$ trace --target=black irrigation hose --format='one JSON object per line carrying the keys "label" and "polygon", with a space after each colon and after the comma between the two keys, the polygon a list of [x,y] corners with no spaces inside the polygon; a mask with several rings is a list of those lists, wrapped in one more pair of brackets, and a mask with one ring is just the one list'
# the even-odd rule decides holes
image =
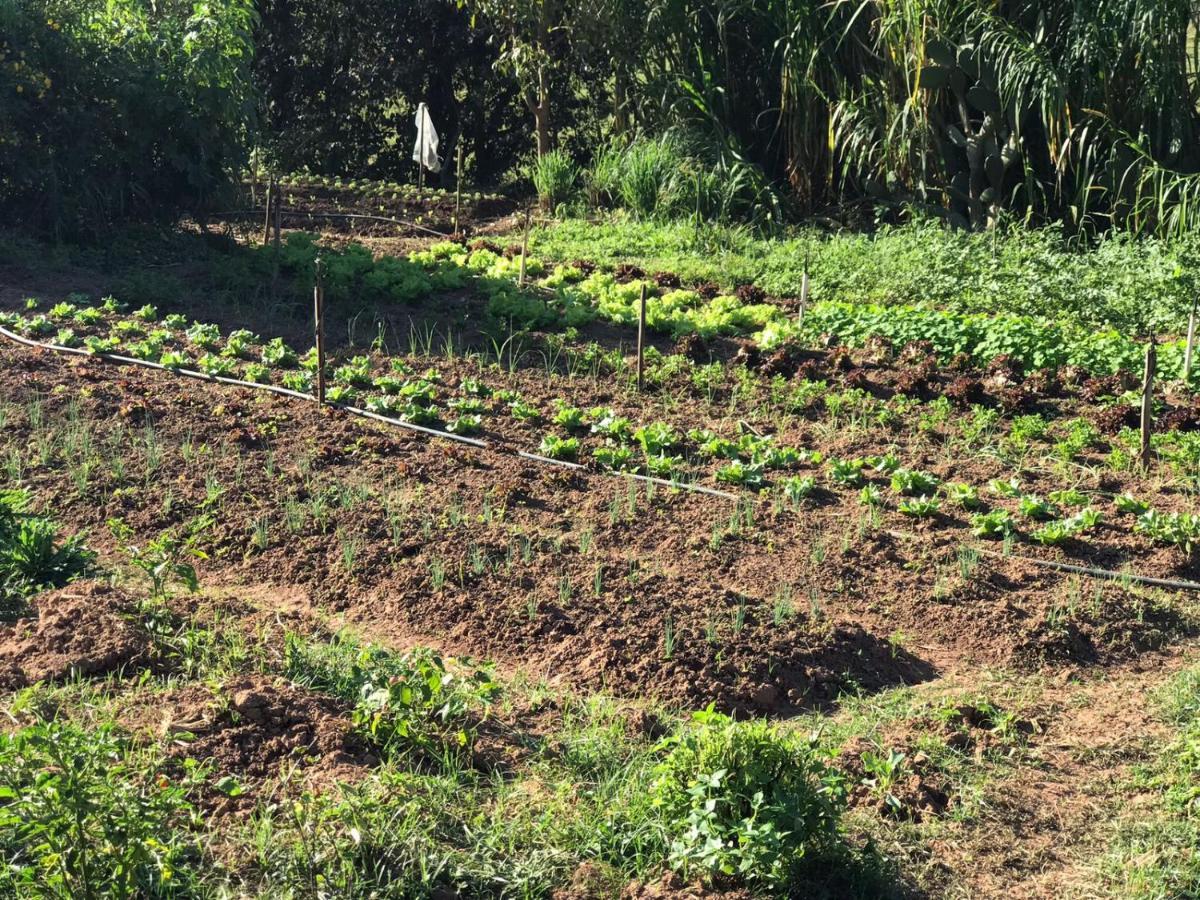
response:
{"label": "black irrigation hose", "polygon": [[[87,350],[32,340],[0,327],[0,335],[21,345],[71,355],[95,358],[114,363],[140,366],[209,382],[265,391],[292,398],[315,402],[316,396],[285,388],[213,375],[180,368],[172,368],[148,361],[101,352],[95,353]],[[356,416],[373,420],[414,432],[486,450],[504,453],[486,441],[457,435],[440,430],[417,425],[344,404],[327,402],[328,406]],[[658,484],[671,488],[737,501],[737,495],[708,487],[629,473],[612,471],[599,474]],[[540,463],[596,473],[579,464],[556,460],[517,450],[515,456]]]}
{"label": "black irrigation hose", "polygon": [[1176,590],[1184,590],[1200,592],[1200,583],[1170,579],[1165,579],[1108,570],[1022,556],[1007,555],[1000,552],[975,547],[977,553],[991,557],[1006,559],[1052,569],[1095,577],[1113,581],[1125,581]]}
{"label": "black irrigation hose", "polygon": [[[283,208],[280,212],[281,217],[289,215],[326,218],[376,221],[394,224],[424,232],[433,236],[448,239],[451,235],[408,221],[389,217],[361,214],[334,213],[314,211],[292,208]],[[208,218],[218,219],[257,216],[265,215],[265,210],[256,209],[222,212],[209,214]]]}

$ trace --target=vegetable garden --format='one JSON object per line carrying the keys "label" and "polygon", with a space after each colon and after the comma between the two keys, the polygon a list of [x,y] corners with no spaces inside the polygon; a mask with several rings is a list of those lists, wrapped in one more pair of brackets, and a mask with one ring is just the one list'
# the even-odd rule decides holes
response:
{"label": "vegetable garden", "polygon": [[777,898],[1168,898],[1200,896],[1200,368],[1198,11],[1175,0],[981,3],[976,0],[559,4],[543,0],[79,2],[16,0],[0,7],[0,898],[510,898],[664,900]]}
{"label": "vegetable garden", "polygon": [[[1149,472],[1139,461],[1137,343],[1116,333],[1083,340],[1070,323],[908,306],[794,302],[749,285],[685,284],[678,274],[545,259],[500,238],[442,242],[390,256],[336,234],[289,232],[280,244],[217,251],[204,265],[224,300],[207,316],[181,298],[151,304],[138,281],[132,302],[78,291],[14,302],[3,316],[5,475],[13,485],[10,567],[20,568],[3,643],[18,730],[4,751],[9,784],[25,785],[20,768],[81,739],[88,716],[109,722],[98,746],[126,761],[125,783],[156,771],[172,788],[141,814],[176,842],[158,850],[147,835],[126,864],[144,889],[169,871],[187,872],[190,893],[232,885],[269,891],[303,876],[310,840],[328,841],[319,877],[347,892],[443,885],[493,894],[514,871],[524,892],[583,882],[582,890],[688,890],[688,883],[777,893],[805,883],[861,894],[949,890],[964,874],[916,875],[903,851],[881,853],[872,843],[902,825],[918,843],[951,826],[973,842],[989,780],[1019,781],[1061,714],[1052,694],[1085,692],[1191,640],[1199,560],[1200,406],[1165,342]],[[553,756],[558,736],[606,748],[607,785],[558,826],[525,824],[501,847],[451,850],[436,834],[492,803],[509,810],[537,772],[577,791],[597,773]],[[395,875],[372,869],[318,820],[392,830],[398,801],[376,793],[397,777],[419,792],[459,785],[469,799],[442,801],[410,822],[411,858],[387,853]],[[331,336],[324,408],[315,400],[317,360],[306,315],[246,317],[236,297],[250,284],[301,310],[315,283],[318,256]],[[235,829],[204,845],[188,821],[253,815],[280,840],[239,863]],[[14,877],[66,886],[92,883],[79,858],[48,875],[19,832],[9,832]],[[790,787],[772,798],[713,774],[746,752]],[[48,803],[21,786],[12,814],[54,825]],[[648,339],[640,393],[632,341],[643,291]],[[951,685],[980,666],[1003,674],[984,693]],[[297,799],[297,821],[279,820],[266,798],[278,790]],[[71,776],[101,792],[98,809],[122,800],[86,769]],[[156,725],[133,712],[151,694],[168,719]],[[650,710],[710,709],[692,723]],[[751,822],[723,803],[764,803]],[[63,523],[20,525],[37,508]],[[507,772],[508,789],[489,786],[487,772]],[[803,723],[828,733],[802,746]],[[1066,672],[1065,688],[1030,687]]]}

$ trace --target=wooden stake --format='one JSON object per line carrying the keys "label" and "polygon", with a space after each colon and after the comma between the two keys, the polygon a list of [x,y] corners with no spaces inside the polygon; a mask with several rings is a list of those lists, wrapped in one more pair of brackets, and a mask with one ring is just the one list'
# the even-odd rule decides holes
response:
{"label": "wooden stake", "polygon": [[274,197],[274,183],[272,179],[267,185],[265,199],[265,204],[266,210],[264,224],[263,241],[262,241],[264,247],[269,243],[272,217],[272,204]]}
{"label": "wooden stake", "polygon": [[316,277],[314,287],[314,316],[316,349],[317,353],[316,396],[319,405],[325,405],[325,361],[323,307],[324,303],[324,296],[322,278],[322,260],[318,257],[316,261]]}
{"label": "wooden stake", "polygon": [[798,324],[802,324],[804,319],[810,288],[809,265],[809,254],[806,249],[806,258],[802,278],[800,304],[798,319]]}
{"label": "wooden stake", "polygon": [[519,287],[524,287],[526,279],[526,263],[530,225],[530,207],[527,205],[525,209],[525,217],[520,262]]}
{"label": "wooden stake", "polygon": [[1153,383],[1156,371],[1157,357],[1156,348],[1153,335],[1146,349],[1144,375],[1142,389],[1141,416],[1141,434],[1140,461],[1143,472],[1148,471],[1150,467],[1151,455],[1152,416],[1153,410],[1152,401]]}
{"label": "wooden stake", "polygon": [[460,135],[460,141],[457,150],[456,177],[456,194],[454,224],[454,231],[457,235],[461,231],[460,224],[461,197],[463,157],[463,149]]}
{"label": "wooden stake", "polygon": [[424,166],[423,159],[425,146],[424,145],[424,121],[425,117],[421,115],[419,123],[419,138],[418,142],[419,146],[418,155],[418,198],[423,200],[424,174]]}
{"label": "wooden stake", "polygon": [[1183,370],[1183,379],[1185,387],[1189,384],[1194,355],[1197,326],[1198,300],[1200,302],[1200,296],[1194,297],[1189,320]]}
{"label": "wooden stake", "polygon": [[639,393],[644,389],[644,336],[646,319],[647,291],[646,285],[643,283],[641,287],[639,307],[639,314],[637,336],[637,389]]}
{"label": "wooden stake", "polygon": [[281,243],[281,221],[282,197],[278,185],[276,185],[274,208],[273,226],[274,232],[274,245],[276,250],[279,250]]}

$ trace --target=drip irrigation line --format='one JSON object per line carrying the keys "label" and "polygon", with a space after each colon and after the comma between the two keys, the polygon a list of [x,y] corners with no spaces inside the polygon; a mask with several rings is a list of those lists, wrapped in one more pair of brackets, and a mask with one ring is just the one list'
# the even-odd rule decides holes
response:
{"label": "drip irrigation line", "polygon": [[[28,339],[0,326],[0,335],[21,345],[70,355],[88,357],[123,365],[134,365],[208,382],[264,391],[296,399],[317,402],[314,395],[273,385],[256,383],[179,368],[170,367],[144,360],[101,352],[96,352]],[[545,464],[602,475],[636,480],[735,501],[740,499],[738,495],[708,487],[630,473],[613,471],[598,473],[581,464],[558,460],[518,450],[514,454],[520,458]],[[499,450],[488,442],[414,424],[344,404],[327,402],[327,406],[351,414],[417,433],[507,455],[513,455],[508,451]]]}
{"label": "drip irrigation line", "polygon": [[[365,214],[333,213],[307,210],[294,208],[286,208],[280,211],[281,217],[290,215],[299,216],[306,216],[310,218],[325,218],[374,221],[394,224],[420,231],[434,236],[448,239],[450,235],[409,221],[395,218]],[[262,216],[266,211],[262,209],[229,211],[209,214],[208,218],[217,219],[256,216]]]}
{"label": "drip irrigation line", "polygon": [[1131,582],[1176,590],[1186,590],[1200,592],[1200,583],[1180,580],[1159,578],[1071,564],[1022,556],[1006,555],[999,552],[976,547],[978,553],[986,556],[1011,560],[1042,567],[1100,578],[1113,581]]}
{"label": "drip irrigation line", "polygon": [[396,426],[412,431],[460,443],[482,449],[493,449],[486,441],[466,437],[439,430],[417,425],[369,411],[338,403],[326,401],[326,405],[354,415]]}

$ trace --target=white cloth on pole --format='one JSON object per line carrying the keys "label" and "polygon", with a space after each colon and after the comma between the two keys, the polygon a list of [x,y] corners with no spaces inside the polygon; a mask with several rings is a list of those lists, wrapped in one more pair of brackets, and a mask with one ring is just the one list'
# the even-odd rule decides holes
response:
{"label": "white cloth on pole", "polygon": [[441,161],[437,154],[439,138],[425,103],[421,102],[418,106],[415,118],[417,136],[412,158],[432,172],[439,172],[441,168]]}

